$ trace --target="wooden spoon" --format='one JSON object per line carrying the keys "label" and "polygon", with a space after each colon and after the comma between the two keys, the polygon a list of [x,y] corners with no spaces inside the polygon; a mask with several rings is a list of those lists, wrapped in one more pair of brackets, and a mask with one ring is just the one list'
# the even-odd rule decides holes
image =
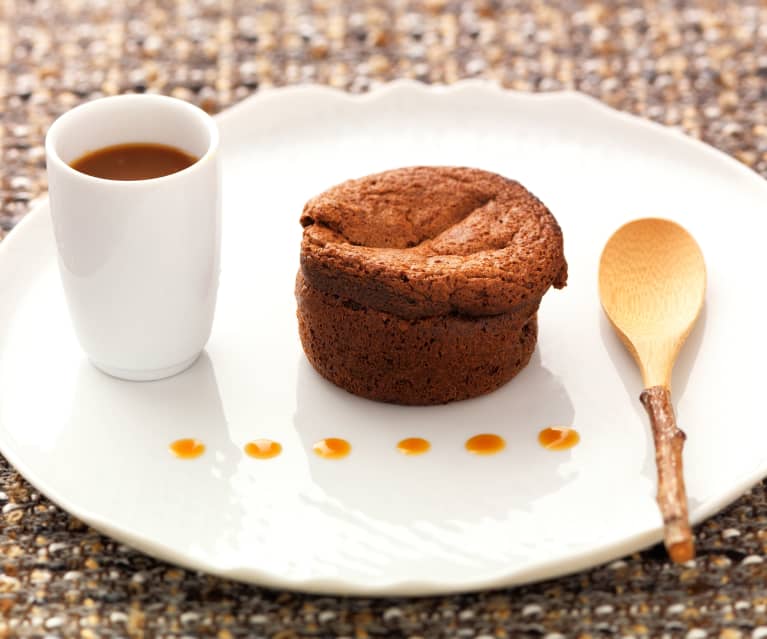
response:
{"label": "wooden spoon", "polygon": [[644,386],[640,399],[649,416],[654,437],[658,483],[657,499],[664,523],[664,536],[667,550],[673,562],[683,562],[694,558],[694,545],[689,523],[681,454],[686,434],[677,428],[671,400],[670,384],[673,365],[703,306],[706,284],[706,271],[702,254],[696,242],[687,231],[677,224],[664,219],[648,218],[633,221],[623,226],[608,240],[601,257],[599,271],[599,288],[603,309],[619,336],[640,367]]}

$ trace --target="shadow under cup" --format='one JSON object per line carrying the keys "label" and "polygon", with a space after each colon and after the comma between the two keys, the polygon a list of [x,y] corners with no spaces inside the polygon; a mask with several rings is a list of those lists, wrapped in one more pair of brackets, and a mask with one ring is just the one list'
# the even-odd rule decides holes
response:
{"label": "shadow under cup", "polygon": [[[154,95],[127,95],[98,99],[66,112],[52,125],[45,139],[50,202],[61,277],[73,326],[82,347],[96,367],[116,377],[133,380],[155,380],[178,373],[195,361],[210,336],[219,278],[221,228],[219,138],[214,119],[195,106],[173,98]],[[74,170],[70,164],[87,153],[117,144],[148,143],[175,147],[199,159],[193,165],[175,173],[151,179],[127,181],[102,179]]]}

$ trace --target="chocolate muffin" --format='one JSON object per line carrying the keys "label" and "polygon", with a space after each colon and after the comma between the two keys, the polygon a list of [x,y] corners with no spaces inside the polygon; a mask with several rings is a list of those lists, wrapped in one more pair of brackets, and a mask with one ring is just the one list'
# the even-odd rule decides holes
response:
{"label": "chocolate muffin", "polygon": [[567,276],[561,229],[546,207],[517,182],[479,169],[448,167],[416,167],[399,169],[344,182],[307,202],[300,220],[304,228],[296,290],[300,336],[306,356],[320,374],[350,392],[370,399],[405,404],[438,404],[488,393],[508,381],[528,363],[537,339],[536,315],[542,296],[551,286],[564,287]]}

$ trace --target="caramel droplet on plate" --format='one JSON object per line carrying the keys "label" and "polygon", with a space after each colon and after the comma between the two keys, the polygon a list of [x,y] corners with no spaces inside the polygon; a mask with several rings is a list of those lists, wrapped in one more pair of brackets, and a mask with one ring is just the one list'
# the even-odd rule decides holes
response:
{"label": "caramel droplet on plate", "polygon": [[205,451],[205,445],[197,439],[193,438],[183,438],[172,442],[169,447],[172,453],[178,457],[184,459],[192,459],[201,456]]}
{"label": "caramel droplet on plate", "polygon": [[571,448],[578,444],[580,437],[578,433],[575,429],[564,427],[549,427],[540,431],[538,438],[539,443],[545,448],[549,450],[566,450]]}
{"label": "caramel droplet on plate", "polygon": [[467,440],[465,446],[468,451],[475,454],[486,455],[494,454],[499,452],[505,448],[505,440],[497,434],[478,434]]}
{"label": "caramel droplet on plate", "polygon": [[429,451],[431,447],[431,445],[429,441],[425,439],[417,437],[412,437],[401,440],[397,445],[397,450],[403,454],[408,455],[418,455],[423,454]]}
{"label": "caramel droplet on plate", "polygon": [[351,452],[351,446],[349,442],[343,439],[330,437],[320,440],[313,445],[314,452],[319,456],[328,459],[340,459],[345,457]]}
{"label": "caramel droplet on plate", "polygon": [[246,444],[244,448],[245,453],[252,458],[261,459],[270,459],[275,457],[281,453],[282,449],[282,445],[278,442],[268,439],[256,439]]}

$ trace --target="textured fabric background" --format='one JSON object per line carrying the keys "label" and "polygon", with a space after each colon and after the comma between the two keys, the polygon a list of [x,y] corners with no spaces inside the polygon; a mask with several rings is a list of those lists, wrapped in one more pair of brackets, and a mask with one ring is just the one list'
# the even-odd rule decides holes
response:
{"label": "textured fabric background", "polygon": [[[683,130],[718,147],[766,176],[767,172],[767,2],[601,1],[394,0],[387,2],[320,0],[163,0],[0,0],[0,239],[25,215],[34,199],[46,191],[42,135],[57,115],[87,98],[132,91],[162,92],[195,102],[214,113],[263,88],[313,81],[360,93],[399,76],[444,84],[466,77],[485,77],[510,88],[534,91],[580,89],[616,107]],[[39,495],[0,456],[0,637],[175,637],[210,635],[220,637],[396,637],[451,638],[672,637],[767,638],[767,492],[764,482],[696,531],[700,557],[693,566],[669,566],[660,547],[571,577],[517,589],[439,598],[386,600],[324,598],[269,591],[187,571],[148,558],[91,531]]]}

